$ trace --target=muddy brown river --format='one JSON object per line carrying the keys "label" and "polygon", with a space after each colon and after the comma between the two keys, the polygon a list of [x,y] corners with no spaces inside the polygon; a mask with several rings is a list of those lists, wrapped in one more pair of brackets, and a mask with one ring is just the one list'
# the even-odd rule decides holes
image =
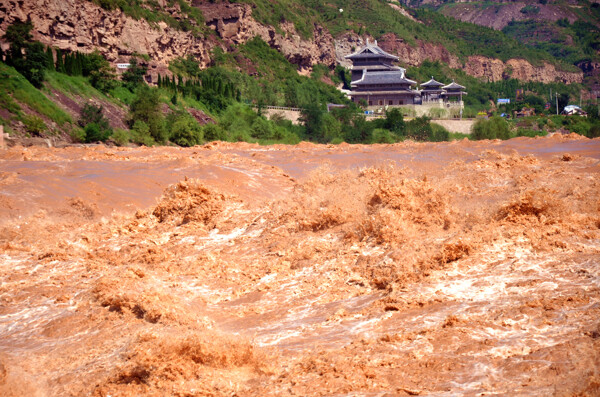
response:
{"label": "muddy brown river", "polygon": [[60,149],[14,147],[0,152],[0,396],[405,396],[600,396],[600,142],[575,135],[543,137],[502,141],[431,143],[406,142],[393,145],[330,145],[262,146],[247,144],[214,143],[192,148],[138,148],[72,147]]}

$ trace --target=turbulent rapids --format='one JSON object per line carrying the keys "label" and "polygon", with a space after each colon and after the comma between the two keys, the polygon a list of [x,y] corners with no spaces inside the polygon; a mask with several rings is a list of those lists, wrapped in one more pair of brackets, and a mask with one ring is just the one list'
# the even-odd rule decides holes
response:
{"label": "turbulent rapids", "polygon": [[309,144],[264,147],[247,144],[215,143],[193,148],[136,148],[74,147],[59,149],[17,147],[0,152],[0,396],[275,395],[405,396],[514,395],[600,396],[600,140],[556,135],[542,139],[521,138],[505,141],[326,146]]}

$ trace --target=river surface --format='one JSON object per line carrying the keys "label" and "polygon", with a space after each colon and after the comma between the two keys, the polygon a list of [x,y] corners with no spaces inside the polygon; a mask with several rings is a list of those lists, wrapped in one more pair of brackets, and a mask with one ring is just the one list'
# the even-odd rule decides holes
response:
{"label": "river surface", "polygon": [[144,148],[70,147],[62,149],[16,147],[0,151],[0,396],[275,395],[398,396],[508,395],[513,396],[600,396],[600,140],[556,135],[548,137],[476,142],[424,143],[407,142],[394,145],[330,145],[262,146],[247,144],[214,143],[192,148]]}

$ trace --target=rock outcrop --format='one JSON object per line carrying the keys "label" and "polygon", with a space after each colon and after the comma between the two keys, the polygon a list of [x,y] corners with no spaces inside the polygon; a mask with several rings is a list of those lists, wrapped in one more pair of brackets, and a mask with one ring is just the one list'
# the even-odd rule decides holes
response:
{"label": "rock outcrop", "polygon": [[482,56],[470,56],[464,66],[465,72],[472,76],[486,79],[489,81],[498,81],[509,78],[514,78],[523,81],[529,81],[547,83],[555,82],[572,83],[581,83],[583,80],[583,72],[566,72],[557,70],[555,66],[544,61],[540,66],[535,66],[526,60],[522,59],[510,59],[505,62],[498,59],[493,59]]}
{"label": "rock outcrop", "polygon": [[214,40],[194,37],[191,33],[177,30],[162,22],[153,25],[142,19],[138,20],[128,17],[119,10],[107,11],[88,1],[70,0],[39,0],[33,1],[11,0],[0,0],[0,37],[4,34],[6,28],[16,20],[31,20],[34,26],[33,37],[45,44],[68,51],[90,52],[97,49],[111,62],[123,61],[133,53],[146,54],[151,58],[150,69],[167,65],[169,60],[192,53],[202,66],[206,66],[210,61],[210,50],[215,45]]}
{"label": "rock outcrop", "polygon": [[462,65],[457,57],[449,52],[445,47],[439,44],[433,44],[420,41],[417,41],[416,46],[411,46],[403,39],[392,33],[382,35],[378,42],[380,47],[386,51],[399,57],[401,62],[407,65],[414,66],[418,66],[426,60],[435,61],[439,61],[447,64],[452,68],[461,68]]}
{"label": "rock outcrop", "polygon": [[309,39],[302,39],[296,31],[293,24],[289,22],[284,22],[277,28],[261,24],[252,18],[252,8],[247,4],[209,3],[199,3],[198,7],[202,10],[206,23],[225,41],[232,44],[240,44],[256,36],[260,37],[272,47],[278,50],[292,63],[298,65],[302,70],[318,63],[333,67],[336,61],[333,38],[326,30],[319,26],[314,26],[313,37]]}
{"label": "rock outcrop", "polygon": [[132,53],[147,54],[150,58],[150,68],[166,71],[166,67],[172,59],[192,53],[202,67],[209,66],[211,50],[217,45],[240,44],[258,35],[301,68],[307,68],[319,62],[331,66],[335,65],[335,55],[332,36],[323,29],[317,26],[311,39],[305,40],[296,34],[292,24],[283,23],[279,30],[284,34],[278,33],[274,27],[262,25],[253,19],[251,7],[243,4],[207,3],[201,2],[198,6],[204,11],[206,24],[215,31],[222,41],[211,35],[196,37],[191,33],[173,29],[163,22],[151,24],[142,19],[136,20],[127,16],[119,10],[108,11],[88,1],[70,0],[0,0],[0,38],[5,32],[7,27],[16,20],[31,20],[34,26],[33,37],[43,43],[68,51],[90,52],[97,48],[111,62],[125,61]]}

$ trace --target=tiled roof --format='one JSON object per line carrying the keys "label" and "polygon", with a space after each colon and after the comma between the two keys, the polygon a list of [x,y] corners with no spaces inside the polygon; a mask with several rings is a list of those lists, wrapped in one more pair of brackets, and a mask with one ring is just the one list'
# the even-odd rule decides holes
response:
{"label": "tiled roof", "polygon": [[419,85],[421,85],[421,87],[432,87],[430,88],[440,87],[444,85],[444,84],[434,80],[432,75],[432,78],[428,81]]}
{"label": "tiled roof", "polygon": [[417,83],[413,80],[405,79],[403,71],[389,71],[387,72],[365,72],[360,80],[353,81],[351,86],[372,85],[382,85],[405,84],[413,85]]}
{"label": "tiled roof", "polygon": [[345,57],[347,59],[373,58],[380,58],[382,57],[394,60],[398,60],[398,57],[388,53],[383,50],[375,44],[367,42],[367,44],[354,53]]}
{"label": "tiled roof", "polygon": [[457,89],[465,89],[465,87],[458,84],[453,81],[452,83],[443,87],[443,89],[447,90],[449,89],[453,90],[452,89],[456,90]]}

